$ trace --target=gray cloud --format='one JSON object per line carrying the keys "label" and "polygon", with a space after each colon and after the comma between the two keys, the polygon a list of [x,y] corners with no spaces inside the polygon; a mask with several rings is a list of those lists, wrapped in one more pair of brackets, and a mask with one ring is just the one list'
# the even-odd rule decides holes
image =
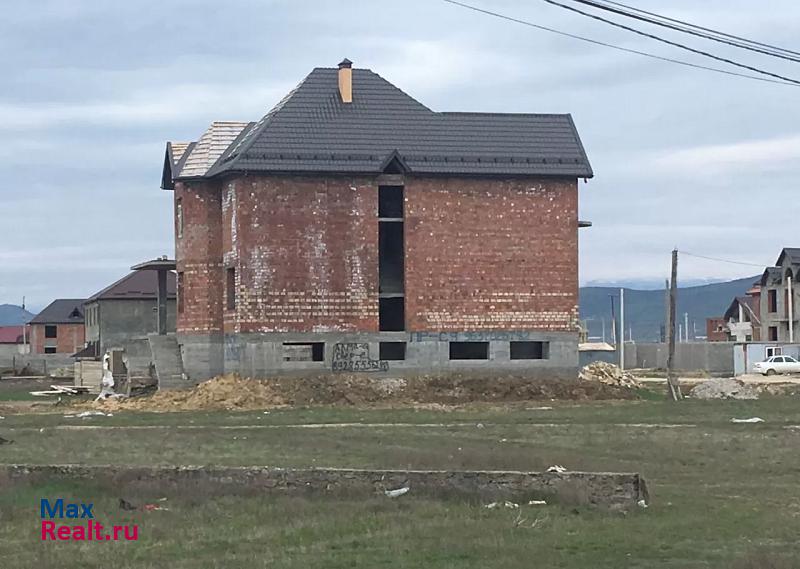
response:
{"label": "gray cloud", "polygon": [[[314,66],[333,66],[344,56],[376,71],[433,109],[573,113],[597,176],[581,186],[581,217],[596,224],[581,232],[581,280],[658,279],[666,274],[672,246],[706,255],[764,263],[772,263],[780,247],[794,245],[796,216],[787,204],[795,181],[800,145],[796,89],[748,81],[675,66],[551,35],[430,0],[409,2],[233,0],[225,3],[193,0],[114,2],[95,0],[41,0],[34,10],[24,3],[6,5],[0,27],[0,64],[5,69],[0,99],[0,168],[5,173],[0,186],[0,302],[18,301],[24,293],[34,305],[44,305],[54,297],[89,295],[120,276],[135,262],[172,251],[171,194],[158,189],[165,140],[196,139],[212,119],[257,120]],[[661,3],[650,0],[636,5],[791,48],[800,7],[788,0],[775,1],[768,10],[747,0]],[[699,60],[538,2],[475,0],[485,7],[586,36],[682,59]],[[758,269],[686,258],[681,261],[681,274],[689,278],[725,278],[753,274]],[[722,53],[784,73],[797,73],[793,67],[723,47],[709,46]]]}

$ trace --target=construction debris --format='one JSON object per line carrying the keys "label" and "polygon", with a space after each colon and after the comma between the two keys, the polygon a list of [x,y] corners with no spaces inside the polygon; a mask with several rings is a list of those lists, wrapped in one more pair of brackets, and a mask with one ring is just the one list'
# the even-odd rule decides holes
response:
{"label": "construction debris", "polygon": [[528,500],[528,505],[534,506],[543,505],[547,505],[547,502],[544,500],[530,500],[529,502]]}
{"label": "construction debris", "polygon": [[400,488],[392,490],[385,490],[384,493],[387,497],[392,498],[396,498],[402,496],[410,491],[410,487],[406,486]]}
{"label": "construction debris", "polygon": [[749,400],[758,399],[758,391],[753,387],[749,386],[738,380],[731,378],[722,378],[718,379],[711,379],[698,384],[689,393],[689,397],[697,399],[726,399]]}
{"label": "construction debris", "polygon": [[546,472],[558,473],[562,473],[567,472],[566,468],[560,465],[554,465],[547,468]]}
{"label": "construction debris", "polygon": [[761,423],[765,422],[763,418],[757,417],[752,417],[744,419],[732,418],[730,423],[752,424],[757,423]]}
{"label": "construction debris", "polygon": [[510,509],[519,509],[519,504],[510,501],[506,501],[501,503],[499,502],[493,502],[485,505],[484,508],[489,509],[494,509],[500,507],[504,507]]}
{"label": "construction debris", "polygon": [[80,413],[74,414],[67,414],[63,416],[66,418],[87,418],[95,416],[100,416],[111,417],[114,415],[110,413],[105,413],[101,411],[85,411]]}
{"label": "construction debris", "polygon": [[584,381],[590,381],[603,383],[603,384],[632,389],[638,389],[640,385],[632,374],[623,371],[617,366],[610,363],[598,361],[589,364],[583,367],[579,373],[579,378]]}

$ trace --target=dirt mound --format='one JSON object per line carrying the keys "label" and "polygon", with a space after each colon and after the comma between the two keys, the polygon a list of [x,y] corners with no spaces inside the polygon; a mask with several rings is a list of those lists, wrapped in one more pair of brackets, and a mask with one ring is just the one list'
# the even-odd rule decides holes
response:
{"label": "dirt mound", "polygon": [[151,396],[98,402],[94,405],[107,410],[173,411],[186,410],[243,410],[287,406],[318,405],[342,405],[346,406],[436,404],[456,405],[474,402],[505,402],[560,399],[566,400],[627,399],[636,398],[635,392],[627,388],[603,383],[572,380],[544,380],[515,377],[490,377],[484,378],[423,376],[411,378],[381,378],[358,375],[343,375],[300,378],[243,379],[235,375],[225,375],[199,384],[191,389],[180,391],[160,391]]}
{"label": "dirt mound", "polygon": [[181,410],[248,409],[282,406],[286,403],[264,382],[252,380],[244,380],[234,375],[225,375],[199,384],[191,389],[176,391],[159,391],[152,395],[127,399],[112,399],[96,402],[95,406],[110,410],[173,411]]}
{"label": "dirt mound", "polygon": [[608,385],[633,389],[641,387],[632,374],[623,371],[616,365],[610,363],[597,361],[584,366],[580,371],[579,378],[584,381],[597,382]]}
{"label": "dirt mound", "polygon": [[689,393],[690,397],[698,399],[758,399],[758,391],[753,387],[746,385],[742,382],[731,378],[723,378],[721,379],[713,379],[702,382],[693,388]]}

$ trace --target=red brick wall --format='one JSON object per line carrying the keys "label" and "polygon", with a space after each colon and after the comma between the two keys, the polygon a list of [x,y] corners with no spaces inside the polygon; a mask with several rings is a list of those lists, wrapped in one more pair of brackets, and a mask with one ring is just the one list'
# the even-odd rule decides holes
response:
{"label": "red brick wall", "polygon": [[[259,177],[247,176],[225,182],[222,187],[176,184],[175,196],[182,204],[184,221],[183,238],[176,239],[178,270],[183,272],[184,312],[178,316],[178,330],[183,333],[216,331],[253,332],[378,331],[378,259],[377,182],[366,178],[281,176]],[[434,178],[406,180],[406,318],[408,331],[503,330],[529,330],[576,331],[578,304],[577,182],[545,180],[468,180]],[[226,268],[236,269],[236,310],[225,310]]]}
{"label": "red brick wall", "polygon": [[519,180],[406,179],[406,304],[407,328],[412,331],[501,330],[530,330],[575,331],[578,315],[577,181]]}
{"label": "red brick wall", "polygon": [[45,339],[45,325],[41,324],[34,324],[30,326],[30,340],[32,353],[41,354],[45,353],[45,346],[49,346],[56,345],[57,353],[66,354],[72,354],[84,347],[85,343],[85,329],[84,324],[64,323],[66,324],[57,324],[57,338],[53,339]]}
{"label": "red brick wall", "polygon": [[[724,329],[726,325],[726,319],[719,317],[721,318],[706,318],[706,336],[708,342],[721,342],[728,341],[728,337],[727,333]],[[724,330],[718,331],[718,330],[721,326]]]}
{"label": "red brick wall", "polygon": [[183,183],[177,182],[174,187],[175,200],[181,200],[183,215],[182,237],[178,237],[177,218],[176,223],[176,259],[178,272],[183,274],[179,294],[183,294],[183,311],[177,315],[177,330],[184,333],[199,332],[218,332],[222,330],[222,300],[223,285],[221,220],[221,198],[218,183]]}
{"label": "red brick wall", "polygon": [[223,194],[223,223],[224,265],[236,268],[237,304],[235,311],[225,311],[225,331],[248,332],[378,331],[377,262],[377,188],[367,180],[339,177],[321,178],[286,176],[240,178],[226,184]]}

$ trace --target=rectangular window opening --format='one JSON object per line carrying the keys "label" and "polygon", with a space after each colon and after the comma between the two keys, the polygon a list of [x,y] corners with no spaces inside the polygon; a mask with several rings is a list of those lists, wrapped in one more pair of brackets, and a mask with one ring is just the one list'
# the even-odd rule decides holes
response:
{"label": "rectangular window opening", "polygon": [[772,341],[777,341],[778,339],[778,331],[777,327],[769,327],[769,340]]}
{"label": "rectangular window opening", "polygon": [[489,360],[489,342],[449,342],[449,360]]}
{"label": "rectangular window opening", "polygon": [[403,205],[404,197],[404,190],[403,186],[379,186],[379,199],[378,216],[381,218],[404,218],[404,209]]}
{"label": "rectangular window opening", "polygon": [[379,360],[397,361],[406,360],[406,342],[379,342]]}
{"label": "rectangular window opening", "polygon": [[283,361],[309,361],[320,362],[324,361],[324,342],[288,342],[283,344]]}
{"label": "rectangular window opening", "polygon": [[535,360],[548,359],[549,355],[549,342],[533,341],[512,341],[510,344],[510,359],[515,360]]}
{"label": "rectangular window opening", "polygon": [[57,326],[55,325],[46,325],[45,328],[45,338],[54,339],[52,338],[57,338]]}
{"label": "rectangular window opening", "polygon": [[177,309],[178,313],[183,313],[184,309],[184,272],[177,272]]}
{"label": "rectangular window opening", "polygon": [[379,298],[379,331],[403,331],[405,327],[404,297],[392,297],[388,298]]}
{"label": "rectangular window opening", "polygon": [[53,346],[48,346],[44,348],[44,353],[47,354],[53,354],[57,353],[57,348]]}
{"label": "rectangular window opening", "polygon": [[226,270],[226,306],[227,310],[235,310],[236,306],[236,271],[233,267]]}
{"label": "rectangular window opening", "polygon": [[404,289],[404,247],[403,222],[380,222],[379,227],[379,293],[402,293]]}
{"label": "rectangular window opening", "polygon": [[777,312],[777,290],[773,289],[768,290],[768,312],[772,313]]}

